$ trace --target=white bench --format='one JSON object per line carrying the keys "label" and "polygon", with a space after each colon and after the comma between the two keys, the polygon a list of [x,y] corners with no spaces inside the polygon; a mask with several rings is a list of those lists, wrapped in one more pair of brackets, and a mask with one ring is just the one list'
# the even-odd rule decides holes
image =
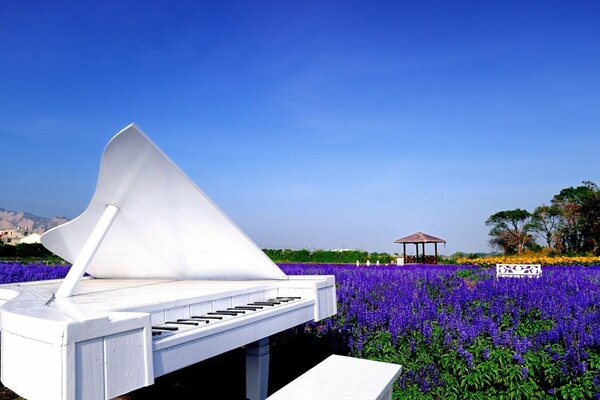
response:
{"label": "white bench", "polygon": [[540,277],[542,273],[541,264],[496,264],[496,274],[497,278],[502,277]]}
{"label": "white bench", "polygon": [[332,355],[266,399],[269,400],[374,400],[391,400],[393,384],[401,372],[401,366],[396,364],[336,355]]}

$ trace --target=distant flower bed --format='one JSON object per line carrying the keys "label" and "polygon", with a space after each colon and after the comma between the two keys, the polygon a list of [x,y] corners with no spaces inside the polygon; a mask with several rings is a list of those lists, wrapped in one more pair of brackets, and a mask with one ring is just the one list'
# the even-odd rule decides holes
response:
{"label": "distant flower bed", "polygon": [[65,277],[70,267],[61,265],[46,265],[38,263],[26,264],[22,264],[18,262],[0,262],[0,284],[8,283],[34,281],[56,279],[60,279]]}
{"label": "distant flower bed", "polygon": [[596,265],[600,265],[600,257],[596,256],[575,256],[577,257],[559,256],[552,257],[546,256],[534,256],[527,255],[525,256],[505,256],[493,257],[475,258],[471,259],[467,258],[462,258],[457,260],[457,264],[475,265],[482,267],[489,267],[504,263],[507,264],[530,264],[553,265],[559,265],[563,266],[572,265],[585,266]]}
{"label": "distant flower bed", "polygon": [[365,267],[324,265],[293,265],[282,264],[281,268],[288,274],[335,274],[337,283],[338,315],[321,322],[309,324],[306,328],[323,335],[332,334],[340,335],[355,356],[397,363],[403,366],[403,372],[395,387],[394,398],[455,398],[590,398],[600,390],[600,266],[570,267],[553,266],[546,269],[541,278],[516,278],[496,279],[486,271],[462,266]]}

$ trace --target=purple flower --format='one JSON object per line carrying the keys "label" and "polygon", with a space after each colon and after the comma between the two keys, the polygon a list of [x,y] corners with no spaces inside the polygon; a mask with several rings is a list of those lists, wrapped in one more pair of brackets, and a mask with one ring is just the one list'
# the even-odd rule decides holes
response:
{"label": "purple flower", "polygon": [[517,354],[514,354],[512,358],[519,364],[523,364],[524,363],[524,359],[523,358],[520,354],[516,353]]}
{"label": "purple flower", "polygon": [[486,348],[482,351],[482,356],[484,360],[489,360],[489,350],[490,349]]}
{"label": "purple flower", "polygon": [[465,353],[465,360],[467,365],[469,369],[472,369],[473,367],[473,358],[471,353],[467,351]]}
{"label": "purple flower", "polygon": [[[492,352],[499,346],[512,352],[514,362],[519,366],[522,378],[543,379],[529,369],[524,360],[530,352],[547,352],[567,382],[590,371],[589,359],[597,354],[600,342],[600,266],[581,267],[577,266],[544,267],[544,274],[538,279],[492,280],[486,270],[472,269],[469,285],[455,273],[466,266],[414,266],[373,268],[337,265],[284,264],[280,266],[287,274],[332,274],[336,276],[338,303],[338,315],[325,322],[316,323],[315,327],[326,326],[323,331],[335,331],[353,352],[380,353],[377,341],[382,332],[389,332],[391,345],[403,349],[414,362],[400,380],[402,387],[413,387],[428,390],[442,385],[447,372],[434,356],[432,366],[420,364],[415,356],[432,348],[442,348],[448,352],[454,352],[463,359],[468,368],[476,368],[478,361],[490,359]],[[485,343],[479,360],[472,355],[481,343]],[[540,387],[550,384],[542,381]]]}
{"label": "purple flower", "polygon": [[0,283],[9,283],[33,281],[56,279],[61,279],[65,277],[71,266],[57,265],[47,265],[42,263],[30,264],[23,264],[16,262],[0,262]]}

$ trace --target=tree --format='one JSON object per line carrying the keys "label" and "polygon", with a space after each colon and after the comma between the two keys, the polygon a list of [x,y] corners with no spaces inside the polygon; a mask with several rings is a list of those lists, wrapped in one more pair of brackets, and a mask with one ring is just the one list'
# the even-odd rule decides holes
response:
{"label": "tree", "polygon": [[530,222],[532,215],[526,210],[518,209],[497,212],[491,216],[485,221],[486,225],[491,227],[489,234],[491,236],[490,245],[493,247],[502,249],[505,253],[509,254],[513,253],[522,254],[526,246],[534,243],[534,238],[530,233],[532,226]]}
{"label": "tree", "polygon": [[591,251],[597,254],[600,252],[600,190],[596,184],[590,181],[584,181],[582,186],[565,188],[560,191],[552,200],[552,205],[560,211],[561,223],[557,233],[559,241],[561,245],[561,250],[566,252],[581,253]]}
{"label": "tree", "polygon": [[581,205],[582,223],[582,234],[584,238],[584,246],[586,251],[590,251],[596,255],[600,255],[600,188],[592,182],[588,181],[583,182],[590,190],[590,192]]}
{"label": "tree", "polygon": [[561,213],[559,207],[553,206],[542,205],[537,207],[532,214],[531,221],[531,230],[538,234],[546,240],[547,246],[551,249],[557,249],[556,234],[561,222]]}
{"label": "tree", "polygon": [[550,248],[558,252],[579,254],[591,252],[600,256],[600,187],[592,181],[583,181],[581,186],[565,188],[553,197],[549,206],[543,205],[536,208],[532,214],[525,210],[519,209],[503,211],[493,214],[485,223],[492,227],[489,233],[491,246],[502,249],[505,253],[522,253],[525,248],[534,249],[537,245],[532,234],[536,234],[544,238]]}

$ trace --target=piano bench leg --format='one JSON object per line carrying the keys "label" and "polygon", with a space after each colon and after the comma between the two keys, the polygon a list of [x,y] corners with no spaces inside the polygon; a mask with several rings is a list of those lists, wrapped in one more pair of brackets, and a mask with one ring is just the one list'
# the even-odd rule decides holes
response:
{"label": "piano bench leg", "polygon": [[246,345],[246,398],[249,400],[263,400],[267,398],[269,365],[269,338],[267,337]]}

